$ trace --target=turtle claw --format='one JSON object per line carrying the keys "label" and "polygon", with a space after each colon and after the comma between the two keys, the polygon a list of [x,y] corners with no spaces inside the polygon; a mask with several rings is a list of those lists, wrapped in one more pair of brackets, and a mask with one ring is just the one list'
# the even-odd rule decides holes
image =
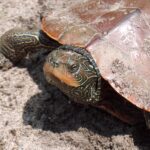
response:
{"label": "turtle claw", "polygon": [[13,64],[10,60],[5,57],[1,52],[0,54],[0,70],[5,71],[6,71],[11,68],[12,68]]}
{"label": "turtle claw", "polygon": [[144,110],[144,115],[146,123],[147,128],[150,129],[150,113],[145,111]]}

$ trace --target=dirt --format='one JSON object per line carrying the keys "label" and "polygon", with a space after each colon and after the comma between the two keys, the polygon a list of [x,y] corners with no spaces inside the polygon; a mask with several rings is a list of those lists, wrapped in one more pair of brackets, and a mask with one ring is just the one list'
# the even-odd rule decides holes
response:
{"label": "dirt", "polygon": [[148,38],[144,40],[144,47],[143,45],[145,53],[149,56],[150,56],[150,37],[148,37]]}
{"label": "dirt", "polygon": [[[130,126],[120,121],[108,114],[98,109],[88,106],[79,105],[71,101],[60,91],[46,82],[43,74],[42,67],[44,59],[41,55],[36,55],[30,60],[23,60],[20,65],[16,66],[6,72],[0,71],[0,150],[75,150],[107,150],[111,149],[124,150],[150,149],[150,132],[146,129],[144,125]],[[61,1],[53,0],[0,0],[0,34],[14,27],[18,27],[30,29],[39,28],[40,26],[40,19],[47,9],[52,11],[55,9],[59,10],[64,9],[68,6],[78,2],[73,0],[65,0]]]}

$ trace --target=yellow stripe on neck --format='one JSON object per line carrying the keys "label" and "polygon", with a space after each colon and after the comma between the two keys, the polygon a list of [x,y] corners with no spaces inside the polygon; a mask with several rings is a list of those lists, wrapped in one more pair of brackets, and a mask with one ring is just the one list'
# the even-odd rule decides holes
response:
{"label": "yellow stripe on neck", "polygon": [[45,73],[48,75],[52,75],[58,79],[62,82],[69,86],[76,87],[80,86],[80,85],[76,79],[69,73],[61,66],[57,68],[53,68],[50,64],[46,63],[45,62],[44,69]]}

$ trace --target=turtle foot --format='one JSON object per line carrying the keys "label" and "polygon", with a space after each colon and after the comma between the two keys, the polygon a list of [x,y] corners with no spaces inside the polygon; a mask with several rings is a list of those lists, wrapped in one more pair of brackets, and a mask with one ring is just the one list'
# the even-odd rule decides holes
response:
{"label": "turtle foot", "polygon": [[126,113],[122,111],[120,111],[112,105],[109,103],[105,102],[100,105],[98,107],[102,109],[111,114],[120,120],[130,125],[134,125],[138,123],[137,119],[132,116],[131,116]]}
{"label": "turtle foot", "polygon": [[144,111],[144,115],[146,123],[147,128],[150,129],[150,112],[148,112]]}
{"label": "turtle foot", "polygon": [[12,68],[13,64],[10,60],[5,57],[1,52],[0,54],[0,70],[5,71],[6,71],[11,68]]}

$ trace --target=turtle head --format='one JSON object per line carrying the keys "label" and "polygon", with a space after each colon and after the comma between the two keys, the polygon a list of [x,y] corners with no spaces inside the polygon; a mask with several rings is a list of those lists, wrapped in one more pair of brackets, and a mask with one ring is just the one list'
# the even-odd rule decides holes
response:
{"label": "turtle head", "polygon": [[95,63],[89,53],[85,50],[84,49],[71,46],[62,46],[57,49],[51,52],[48,56],[46,61],[44,65],[44,73],[48,82],[53,85],[57,87],[62,91],[69,97],[78,102],[83,103],[95,103],[99,101],[100,99],[100,75]]}

